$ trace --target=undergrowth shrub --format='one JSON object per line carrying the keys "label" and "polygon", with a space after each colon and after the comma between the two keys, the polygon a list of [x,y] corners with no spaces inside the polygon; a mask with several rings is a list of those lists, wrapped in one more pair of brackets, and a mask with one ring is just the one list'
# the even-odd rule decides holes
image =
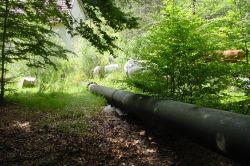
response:
{"label": "undergrowth shrub", "polygon": [[148,93],[163,96],[167,98],[188,102],[194,103],[196,99],[201,97],[201,96],[214,94],[218,96],[220,91],[226,88],[230,82],[228,76],[232,69],[231,64],[226,63],[222,63],[218,61],[208,61],[208,58],[211,51],[219,48],[214,45],[210,45],[209,42],[210,37],[207,29],[204,29],[205,21],[199,17],[191,14],[193,13],[185,13],[176,7],[175,9],[169,5],[165,12],[165,18],[150,30],[148,34],[138,40],[136,45],[133,50],[133,55],[136,55],[138,59],[142,59],[147,62],[145,67],[147,71],[140,74],[127,80],[128,84],[139,88]]}

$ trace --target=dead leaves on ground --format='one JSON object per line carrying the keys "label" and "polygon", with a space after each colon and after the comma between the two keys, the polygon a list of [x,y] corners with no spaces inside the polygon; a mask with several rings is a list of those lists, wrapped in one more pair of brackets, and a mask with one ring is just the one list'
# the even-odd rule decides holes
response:
{"label": "dead leaves on ground", "polygon": [[161,141],[160,137],[153,134],[144,127],[127,120],[118,117],[113,113],[101,113],[87,120],[83,119],[88,122],[88,132],[84,135],[66,133],[50,126],[44,125],[44,128],[36,124],[42,119],[49,115],[38,114],[31,116],[24,113],[21,108],[10,106],[1,110],[0,111],[0,165],[23,165],[27,166],[32,165],[89,165],[93,166],[98,165],[104,165],[117,166],[122,165],[133,166],[150,165],[154,166],[183,165],[233,165],[233,162],[185,140],[176,135],[169,134],[168,138]]}

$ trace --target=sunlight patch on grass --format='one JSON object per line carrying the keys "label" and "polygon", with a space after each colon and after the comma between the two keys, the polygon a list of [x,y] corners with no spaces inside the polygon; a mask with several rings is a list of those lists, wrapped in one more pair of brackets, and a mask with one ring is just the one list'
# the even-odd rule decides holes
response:
{"label": "sunlight patch on grass", "polygon": [[43,93],[38,93],[32,89],[25,89],[24,91],[8,96],[7,99],[18,104],[29,109],[24,109],[33,115],[37,114],[42,113],[47,117],[45,119],[38,121],[39,125],[52,127],[57,128],[66,132],[82,134],[87,130],[87,119],[93,116],[97,113],[101,111],[103,106],[104,106],[106,101],[102,97],[94,95],[85,89],[72,91],[68,93],[61,92]]}
{"label": "sunlight patch on grass", "polygon": [[238,102],[246,100],[248,97],[241,89],[234,87],[229,87],[229,88],[221,93],[225,94],[222,96],[225,96],[221,101],[222,104],[225,104],[234,102]]}
{"label": "sunlight patch on grass", "polygon": [[33,90],[35,89],[27,90],[7,96],[7,99],[18,103],[24,106],[31,108],[39,109],[39,111],[43,110],[54,109],[77,109],[86,108],[84,107],[92,108],[96,106],[100,106],[104,104],[105,103],[104,99],[98,96],[95,96],[85,89],[83,89],[80,91],[75,91],[68,93],[62,92],[40,93],[39,93]]}
{"label": "sunlight patch on grass", "polygon": [[233,112],[243,114],[250,115],[250,96],[245,93],[242,89],[235,87],[231,86],[233,87],[230,87],[226,90],[222,92],[222,96],[223,96],[220,101],[221,107],[224,110],[232,111]]}

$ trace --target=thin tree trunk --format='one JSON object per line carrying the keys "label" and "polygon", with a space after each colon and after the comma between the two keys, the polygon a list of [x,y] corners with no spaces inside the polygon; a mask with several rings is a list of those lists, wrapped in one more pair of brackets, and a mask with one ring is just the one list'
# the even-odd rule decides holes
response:
{"label": "thin tree trunk", "polygon": [[249,64],[249,51],[246,40],[244,43],[244,47],[246,48],[244,48],[246,59],[246,63]]}
{"label": "thin tree trunk", "polygon": [[193,14],[194,16],[196,13],[196,3],[197,1],[196,0],[192,0],[192,2]]}
{"label": "thin tree trunk", "polygon": [[2,45],[2,50],[1,54],[2,52],[1,63],[1,82],[0,80],[1,87],[0,100],[1,102],[4,98],[5,86],[5,57],[6,59],[5,50],[6,36],[7,26],[8,10],[9,0],[5,0],[5,10],[4,21],[3,28]]}
{"label": "thin tree trunk", "polygon": [[[239,5],[240,15],[240,19],[241,25],[240,23],[241,29],[241,33],[240,31],[243,41],[244,49],[246,60],[247,65],[249,62],[249,51],[247,43],[247,34],[248,33],[244,32],[244,21],[245,23],[244,18],[242,11],[242,3],[240,0]],[[237,5],[237,4],[235,1],[236,5]]]}

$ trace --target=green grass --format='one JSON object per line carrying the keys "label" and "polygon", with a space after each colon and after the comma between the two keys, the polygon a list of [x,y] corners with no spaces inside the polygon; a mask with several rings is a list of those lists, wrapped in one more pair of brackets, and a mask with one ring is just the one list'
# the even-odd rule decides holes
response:
{"label": "green grass", "polygon": [[35,88],[30,89],[25,89],[18,93],[8,95],[7,98],[9,100],[27,108],[29,108],[24,110],[28,110],[31,115],[39,114],[43,114],[47,117],[39,121],[39,125],[52,127],[57,128],[66,132],[82,134],[85,132],[88,126],[87,119],[93,116],[97,113],[101,111],[103,106],[106,104],[104,98],[91,94],[90,92],[83,88],[80,90],[75,89],[68,93],[64,92],[41,93],[37,93]]}
{"label": "green grass", "polygon": [[246,114],[250,115],[250,96],[241,89],[240,88],[232,87],[228,87],[228,89],[222,92],[222,95],[223,97],[220,102],[221,104],[222,109],[227,110],[229,110],[238,113],[242,114]]}
{"label": "green grass", "polygon": [[73,109],[79,109],[79,107],[88,107],[90,108],[95,106],[96,105],[101,105],[104,103],[103,98],[95,96],[86,90],[83,90],[79,92],[74,92],[68,93],[62,92],[42,93],[38,93],[33,91],[29,91],[18,93],[12,94],[14,95],[9,95],[7,99],[12,100],[23,105],[31,108],[35,108],[40,110],[55,109],[64,109],[68,107],[68,108]]}

